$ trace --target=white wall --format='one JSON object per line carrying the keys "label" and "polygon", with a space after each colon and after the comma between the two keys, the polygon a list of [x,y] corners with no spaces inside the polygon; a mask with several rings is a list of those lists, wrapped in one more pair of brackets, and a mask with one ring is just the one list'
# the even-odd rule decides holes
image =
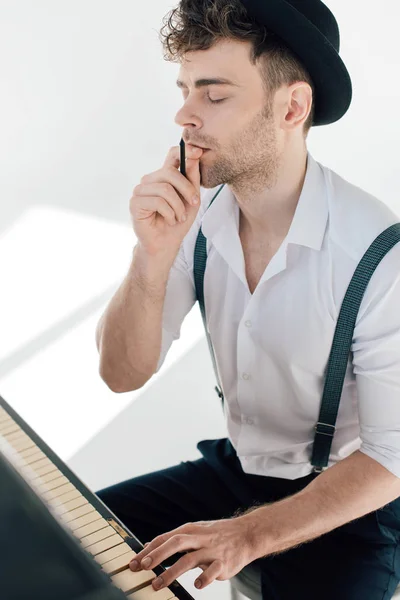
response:
{"label": "white wall", "polygon": [[[0,195],[0,392],[64,460],[68,461],[92,490],[127,477],[199,456],[194,446],[199,439],[226,435],[219,404],[213,390],[214,381],[197,305],[184,324],[181,339],[175,343],[161,372],[142,391],[121,395],[113,394],[98,377],[98,358],[94,338],[96,322],[126,272],[135,240],[128,211],[129,197],[143,174],[159,169],[170,146],[178,144],[182,130],[173,122],[182,98],[174,83],[178,67],[164,62],[157,34],[163,16],[174,4],[160,0],[149,3],[95,0],[0,0]],[[354,97],[351,109],[339,123],[311,131],[308,144],[315,158],[384,201],[400,214],[400,187],[398,181],[399,98],[398,1],[386,0],[380,12],[364,3],[333,0],[329,3],[342,28],[342,55],[353,77]],[[216,590],[200,592],[211,599]]]}

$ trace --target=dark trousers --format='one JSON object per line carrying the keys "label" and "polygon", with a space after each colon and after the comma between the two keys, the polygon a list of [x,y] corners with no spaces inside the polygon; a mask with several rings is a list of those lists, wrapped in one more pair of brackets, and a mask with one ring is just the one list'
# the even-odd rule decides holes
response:
{"label": "dark trousers", "polygon": [[[276,501],[300,491],[318,475],[314,474],[294,480],[245,474],[229,439],[201,441],[197,446],[203,456],[199,460],[182,462],[178,465],[131,479],[96,492],[103,501],[132,532],[143,543],[190,521],[213,520],[231,517],[237,511],[259,504]],[[384,507],[301,546],[257,561],[261,568],[263,600],[390,600],[400,580],[400,498]],[[169,567],[181,555],[176,555],[164,564]]]}

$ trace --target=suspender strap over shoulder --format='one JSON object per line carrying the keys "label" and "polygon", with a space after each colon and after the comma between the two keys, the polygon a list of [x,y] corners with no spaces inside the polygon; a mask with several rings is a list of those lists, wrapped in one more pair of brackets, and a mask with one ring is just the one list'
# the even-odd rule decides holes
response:
{"label": "suspender strap over shoulder", "polygon": [[400,223],[396,223],[385,230],[371,244],[360,261],[353,275],[343,300],[336,327],[328,363],[323,394],[318,422],[315,428],[316,431],[311,461],[315,472],[321,472],[328,463],[345,376],[356,321],[360,305],[367,286],[375,270],[384,257],[400,240]]}

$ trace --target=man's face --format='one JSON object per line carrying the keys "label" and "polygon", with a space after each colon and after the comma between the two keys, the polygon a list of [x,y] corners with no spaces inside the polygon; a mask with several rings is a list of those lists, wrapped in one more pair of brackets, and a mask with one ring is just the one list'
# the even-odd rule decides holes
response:
{"label": "man's face", "polygon": [[[245,186],[246,182],[271,184],[276,174],[279,155],[276,124],[274,118],[274,98],[268,98],[261,78],[259,68],[250,62],[250,42],[220,40],[211,48],[207,50],[188,52],[182,62],[178,78],[183,84],[179,85],[182,90],[184,104],[175,117],[175,122],[183,128],[183,137],[186,142],[209,148],[200,159],[201,187],[212,188],[223,183],[236,187]],[[195,81],[202,79],[222,79],[230,80],[233,85],[220,83],[204,85],[196,88]],[[212,100],[224,100],[216,104]]]}

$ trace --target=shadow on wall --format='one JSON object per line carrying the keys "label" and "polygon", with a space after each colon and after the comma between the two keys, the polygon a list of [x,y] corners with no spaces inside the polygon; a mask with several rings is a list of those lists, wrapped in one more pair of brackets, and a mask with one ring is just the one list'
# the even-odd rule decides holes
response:
{"label": "shadow on wall", "polygon": [[[154,382],[150,380],[143,389],[143,393],[92,439],[67,462],[70,468],[94,491],[123,480],[173,465],[185,460],[192,460],[201,457],[195,446],[202,439],[213,439],[227,436],[222,407],[219,399],[214,390],[215,381],[206,340],[202,338],[182,357],[163,372],[159,376]],[[114,402],[118,402],[117,394]]]}
{"label": "shadow on wall", "polygon": [[38,352],[42,352],[53,343],[59,341],[62,336],[77,327],[87,319],[94,313],[104,306],[105,302],[109,301],[110,297],[114,292],[118,284],[114,284],[99,295],[90,299],[90,301],[83,304],[77,309],[73,311],[66,317],[61,319],[56,323],[52,325],[35,337],[29,340],[23,345],[0,361],[0,379],[7,376],[13,371],[21,367],[25,363],[35,357]]}

